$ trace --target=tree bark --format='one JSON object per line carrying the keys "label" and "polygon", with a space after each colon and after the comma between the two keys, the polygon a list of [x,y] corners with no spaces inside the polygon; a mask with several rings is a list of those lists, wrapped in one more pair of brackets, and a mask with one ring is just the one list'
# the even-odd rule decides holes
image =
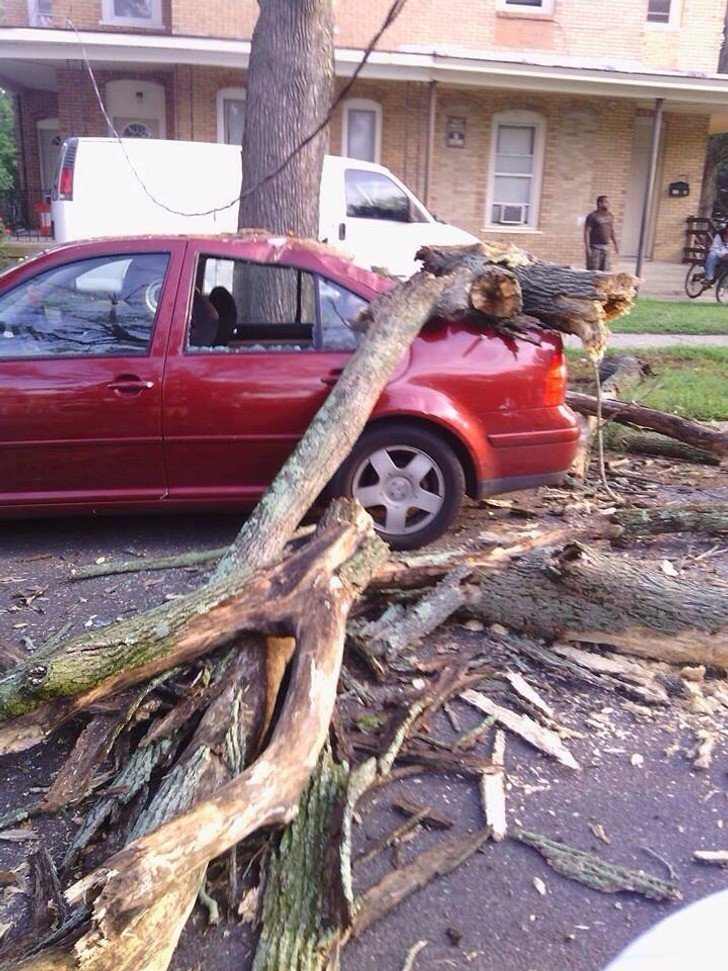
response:
{"label": "tree bark", "polygon": [[603,426],[603,431],[605,446],[616,452],[641,454],[673,459],[684,462],[714,466],[720,465],[721,458],[713,452],[699,448],[655,432],[637,430],[628,426],[610,423]]}
{"label": "tree bark", "polygon": [[[87,948],[100,949],[112,956],[112,946],[128,947],[136,917],[154,905],[159,896],[171,893],[177,881],[261,827],[285,823],[295,815],[298,798],[314,766],[327,735],[336,692],[348,610],[385,553],[385,546],[371,537],[352,561],[333,572],[321,570],[303,601],[295,632],[298,648],[294,659],[289,692],[268,746],[248,770],[212,795],[151,833],[137,839],[67,891],[67,899],[74,905],[90,895],[94,898],[94,930],[75,947],[81,956]],[[140,953],[135,967],[147,967]],[[118,967],[111,962],[97,967]]]}
{"label": "tree bark", "polygon": [[698,505],[649,509],[624,509],[615,511],[610,517],[619,532],[610,532],[610,538],[625,539],[642,536],[676,532],[704,533],[719,535],[728,534],[728,505]]}
{"label": "tree bark", "polygon": [[[663,412],[634,404],[615,401],[603,401],[602,412],[604,418],[649,429],[707,451],[724,458],[728,456],[728,434],[711,429],[698,423]],[[577,412],[587,415],[595,415],[597,411],[597,401],[595,397],[575,392],[567,392],[566,398],[567,404]]]}
{"label": "tree bark", "polygon": [[529,553],[503,573],[486,576],[482,581],[479,610],[489,624],[499,623],[515,631],[543,638],[607,645],[622,652],[680,663],[699,663],[728,670],[728,604],[723,586],[668,576],[641,563],[634,563],[572,543],[560,548]]}
{"label": "tree bark", "polygon": [[239,227],[263,228],[279,234],[291,233],[317,240],[319,232],[319,193],[324,155],[328,147],[328,128],[324,129],[306,144],[305,140],[325,120],[330,106],[333,87],[333,16],[331,0],[261,0],[257,22],[253,32],[246,83],[247,92],[245,126],[243,140],[243,175]]}
{"label": "tree bark", "polygon": [[[148,639],[128,642],[125,624],[115,625],[125,633],[107,628],[75,639],[54,653],[38,661],[31,658],[11,670],[2,680],[0,699],[0,718],[31,711],[41,703],[50,699],[73,698],[72,707],[63,711],[65,716],[83,710],[100,699],[231,642],[243,630],[261,630],[272,634],[291,635],[298,621],[301,596],[321,570],[334,569],[351,555],[358,535],[364,527],[360,521],[355,531],[340,524],[333,524],[281,564],[259,574],[242,589],[211,602],[205,612],[183,611],[153,626]],[[31,730],[14,740],[16,725],[0,733],[0,752],[17,751],[26,744]]]}
{"label": "tree bark", "polygon": [[[608,321],[629,310],[636,291],[636,277],[627,273],[606,273],[573,269],[542,261],[533,260],[521,250],[500,250],[483,242],[467,247],[423,247],[417,253],[425,271],[437,275],[450,273],[455,266],[465,268],[476,278],[488,275],[484,269],[489,263],[506,267],[516,280],[521,294],[521,305],[517,312],[536,319],[545,327],[577,336],[582,340],[587,356],[596,361],[600,360],[606,348],[609,336]],[[472,306],[481,300],[480,288],[476,286]],[[499,282],[497,289],[499,296],[505,295],[505,282]],[[484,306],[495,286],[489,285]],[[502,270],[498,276],[503,279]]]}

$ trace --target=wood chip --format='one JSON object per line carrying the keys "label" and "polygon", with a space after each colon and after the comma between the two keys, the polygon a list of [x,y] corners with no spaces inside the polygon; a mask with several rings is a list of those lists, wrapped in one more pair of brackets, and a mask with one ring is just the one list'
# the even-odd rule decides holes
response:
{"label": "wood chip", "polygon": [[500,842],[507,834],[504,761],[505,751],[505,733],[499,729],[496,733],[493,747],[492,760],[492,768],[486,770],[481,774],[480,783],[481,798],[486,821],[491,828],[491,837],[494,842]]}
{"label": "wood chip", "polygon": [[728,867],[728,850],[706,851],[696,850],[693,854],[693,858],[698,861],[704,863]]}
{"label": "wood chip", "polygon": [[534,707],[538,711],[550,719],[554,719],[554,709],[544,701],[536,691],[531,686],[522,675],[516,672],[506,672],[506,678],[511,686],[518,695]]}
{"label": "wood chip", "polygon": [[545,728],[526,715],[519,715],[511,710],[498,705],[485,695],[472,689],[467,689],[459,696],[465,701],[487,714],[494,715],[497,721],[507,729],[517,734],[539,750],[554,757],[562,764],[570,768],[579,769],[579,764],[555,732]]}

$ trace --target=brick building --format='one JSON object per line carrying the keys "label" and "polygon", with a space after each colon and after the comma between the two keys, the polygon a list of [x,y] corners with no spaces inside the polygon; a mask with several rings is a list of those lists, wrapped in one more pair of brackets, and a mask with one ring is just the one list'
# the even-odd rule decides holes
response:
{"label": "brick building", "polygon": [[[437,215],[486,239],[513,242],[542,257],[577,265],[583,261],[582,224],[598,193],[610,196],[623,256],[636,255],[640,243],[647,258],[681,260],[686,217],[698,211],[707,135],[728,129],[728,76],[717,74],[727,0],[521,0],[409,0],[373,52],[349,96],[338,109],[330,128],[330,151],[383,162],[405,181]],[[246,69],[258,0],[39,0],[6,0],[0,39],[0,84],[15,94],[23,186],[34,199],[49,191],[58,144],[67,135],[110,135],[109,120],[120,134],[239,143],[244,122]],[[351,75],[391,5],[391,0],[334,0],[337,85]]]}

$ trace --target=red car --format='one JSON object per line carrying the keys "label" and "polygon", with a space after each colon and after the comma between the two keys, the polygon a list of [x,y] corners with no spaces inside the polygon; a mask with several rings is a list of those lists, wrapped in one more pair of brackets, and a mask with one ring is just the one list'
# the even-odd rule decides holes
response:
{"label": "red car", "polygon": [[[203,237],[105,239],[60,246],[9,269],[0,278],[0,516],[240,507],[254,505],[306,429],[357,344],[350,322],[361,307],[394,282],[295,240],[248,236]],[[394,548],[413,548],[438,538],[451,524],[464,493],[477,498],[559,482],[573,460],[578,434],[575,418],[564,402],[566,375],[560,337],[535,330],[528,341],[501,337],[479,322],[439,320],[428,323],[406,354],[379,399],[364,433],[330,485],[336,493],[356,496],[371,513],[379,532]]]}

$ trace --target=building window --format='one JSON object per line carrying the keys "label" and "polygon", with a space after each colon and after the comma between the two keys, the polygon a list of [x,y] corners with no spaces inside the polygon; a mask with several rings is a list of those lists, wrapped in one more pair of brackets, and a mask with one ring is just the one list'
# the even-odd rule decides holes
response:
{"label": "building window", "polygon": [[102,0],[102,24],[141,27],[157,28],[162,26],[161,5],[161,0]]}
{"label": "building window", "polygon": [[647,17],[647,25],[669,27],[678,27],[680,19],[680,0],[648,0]]}
{"label": "building window", "polygon": [[542,169],[545,126],[541,117],[531,112],[511,112],[494,116],[490,163],[489,194],[486,213],[486,223],[494,226],[536,228],[538,221],[538,207]]}
{"label": "building window", "polygon": [[51,0],[28,0],[28,25],[32,27],[53,27],[52,17]]}
{"label": "building window", "polygon": [[245,120],[246,93],[244,88],[233,87],[220,90],[217,94],[217,141],[226,144],[242,145]]}
{"label": "building window", "polygon": [[349,99],[344,103],[343,110],[342,143],[342,155],[353,158],[376,163],[380,162],[381,147],[382,108],[378,102],[366,99]]}
{"label": "building window", "polygon": [[128,138],[152,138],[153,134],[149,127],[142,122],[135,121],[127,124],[123,128],[119,133],[121,137]]}
{"label": "building window", "polygon": [[532,14],[545,14],[552,15],[554,11],[554,6],[555,0],[496,0],[496,10],[500,12],[513,13],[527,15]]}

